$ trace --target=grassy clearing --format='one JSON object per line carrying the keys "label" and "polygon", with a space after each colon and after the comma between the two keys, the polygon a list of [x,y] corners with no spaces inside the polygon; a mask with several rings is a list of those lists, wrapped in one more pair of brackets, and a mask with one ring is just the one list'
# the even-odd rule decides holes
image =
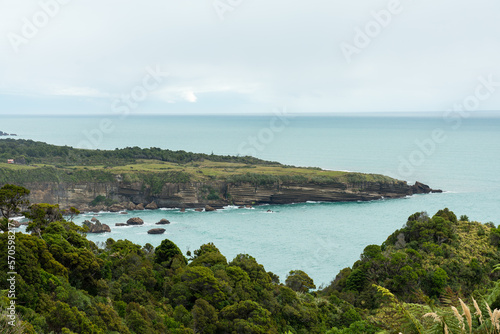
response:
{"label": "grassy clearing", "polygon": [[[15,176],[15,180],[19,182],[25,179],[33,182],[37,177],[41,177],[40,181],[55,181],[55,180],[76,182],[80,179],[85,182],[97,175],[99,180],[113,180],[114,175],[124,175],[126,181],[138,181],[152,178],[169,182],[200,182],[220,180],[231,182],[249,182],[257,184],[268,184],[277,182],[316,183],[347,183],[372,182],[393,183],[397,180],[381,175],[322,170],[318,168],[307,168],[278,165],[253,165],[241,163],[219,162],[207,160],[192,162],[184,164],[147,159],[135,161],[137,162],[118,166],[99,165],[85,166],[65,166],[45,164],[37,167],[2,163],[0,169],[4,171],[0,175],[4,175],[4,180],[0,177],[0,181],[9,182],[7,178]],[[28,176],[28,174],[36,175],[36,177]],[[44,173],[40,173],[43,168]]]}

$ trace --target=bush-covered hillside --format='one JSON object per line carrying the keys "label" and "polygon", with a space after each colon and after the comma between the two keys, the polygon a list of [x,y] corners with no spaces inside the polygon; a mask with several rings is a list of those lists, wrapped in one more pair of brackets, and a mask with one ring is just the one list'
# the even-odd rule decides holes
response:
{"label": "bush-covered hillside", "polygon": [[175,151],[156,148],[149,148],[129,147],[121,149],[109,150],[100,150],[78,149],[67,146],[58,146],[32,140],[12,139],[0,139],[0,160],[14,159],[25,164],[56,164],[64,166],[76,165],[81,166],[106,165],[122,165],[139,160],[155,160],[183,164],[200,161],[205,159],[216,162],[228,162],[261,165],[281,165],[276,162],[270,162],[251,157],[221,156],[221,155],[194,153],[183,151]]}
{"label": "bush-covered hillside", "polygon": [[[391,185],[396,183],[407,184],[403,182],[381,175],[322,170],[318,168],[308,168],[288,166],[275,162],[261,160],[253,157],[225,156],[166,150],[155,148],[141,148],[137,147],[111,150],[95,150],[77,149],[66,146],[58,146],[29,140],[0,139],[0,185],[11,183],[25,186],[32,182],[62,182],[66,183],[111,182],[121,179],[125,182],[144,182],[152,187],[161,189],[164,183],[209,182],[216,180],[233,183],[251,183],[257,185],[266,185],[279,183],[350,184],[362,184],[366,182],[378,182]],[[15,164],[6,163],[9,159],[13,159]]]}

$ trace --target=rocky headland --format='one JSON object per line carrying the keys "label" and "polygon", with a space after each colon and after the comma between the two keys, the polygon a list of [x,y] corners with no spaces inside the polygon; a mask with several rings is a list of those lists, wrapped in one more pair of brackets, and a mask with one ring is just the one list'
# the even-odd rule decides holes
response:
{"label": "rocky headland", "polygon": [[[428,186],[418,182],[413,185],[409,185],[405,182],[396,180],[392,182],[327,183],[323,184],[309,183],[278,183],[262,185],[247,183],[210,182],[176,183],[165,183],[160,192],[154,193],[150,186],[142,182],[125,183],[120,181],[103,183],[96,182],[74,183],[62,183],[33,182],[23,185],[31,190],[30,201],[34,203],[47,203],[58,204],[63,208],[75,207],[84,212],[96,212],[101,211],[122,212],[126,210],[152,210],[160,208],[191,208],[212,211],[228,205],[246,206],[266,204],[287,204],[311,201],[336,202],[368,201],[383,199],[400,198],[417,194],[424,194],[442,191],[432,189]],[[108,204],[89,205],[98,195],[109,199]],[[218,198],[207,199],[202,190],[208,187],[214,190]]]}

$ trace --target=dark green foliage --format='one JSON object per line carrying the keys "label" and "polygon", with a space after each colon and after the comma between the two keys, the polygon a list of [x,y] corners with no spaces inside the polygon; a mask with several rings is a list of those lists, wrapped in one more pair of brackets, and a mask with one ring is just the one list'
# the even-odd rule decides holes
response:
{"label": "dark green foliage", "polygon": [[62,220],[62,212],[59,208],[59,205],[54,205],[43,203],[39,204],[34,204],[29,207],[27,211],[23,212],[25,217],[31,220],[26,230],[28,232],[32,232],[37,233],[40,237],[48,225],[53,222]]}
{"label": "dark green foliage", "polygon": [[457,218],[455,214],[447,208],[440,210],[436,213],[434,217],[438,216],[443,218],[444,219],[453,223],[457,223]]}
{"label": "dark green foliage", "polygon": [[102,150],[95,150],[77,149],[66,146],[57,146],[35,141],[29,140],[1,139],[0,142],[0,160],[12,159],[19,160],[20,157],[24,157],[24,161],[28,164],[45,163],[54,164],[58,164],[66,166],[77,165],[79,166],[84,165],[90,166],[99,165],[123,165],[134,161],[138,159],[149,160],[158,160],[183,164],[191,162],[203,161],[205,159],[217,162],[234,162],[248,164],[279,165],[279,163],[265,161],[251,157],[242,157],[199,154],[182,151],[177,151],[165,150],[158,148],[150,148],[142,149],[138,147],[129,147],[110,151]]}
{"label": "dark green foliage", "polygon": [[312,279],[304,272],[300,270],[294,270],[289,272],[289,274],[285,282],[286,286],[297,292],[309,292],[309,290],[316,288]]}
{"label": "dark green foliage", "polygon": [[[90,333],[123,334],[198,333],[374,333],[387,327],[375,318],[382,301],[372,283],[384,285],[405,301],[420,302],[423,294],[438,300],[450,286],[462,289],[461,293],[469,293],[472,289],[480,287],[491,305],[500,305],[500,284],[492,285],[488,277],[498,277],[497,273],[491,273],[491,268],[500,261],[498,255],[488,254],[491,263],[485,264],[483,259],[472,258],[463,263],[455,259],[453,214],[444,210],[431,218],[420,213],[413,215],[404,228],[389,238],[384,247],[368,245],[353,267],[342,270],[331,285],[323,291],[310,291],[316,288],[311,278],[302,270],[291,271],[283,286],[275,275],[268,272],[250,255],[240,254],[229,263],[214,244],[208,242],[195,251],[189,265],[179,249],[172,241],[166,239],[156,248],[148,244],[142,247],[127,240],[107,240],[103,250],[87,240],[83,228],[63,219],[57,207],[44,204],[31,205],[27,213],[36,223],[33,227],[34,234],[0,233],[0,249],[5,249],[15,236],[16,248],[16,282],[18,311],[25,321],[25,333]],[[7,289],[7,252],[0,252],[0,290]],[[0,294],[0,308],[5,306],[5,296]],[[406,234],[417,238],[405,241]]]}
{"label": "dark green foliage", "polygon": [[448,287],[460,291],[471,291],[487,286],[490,281],[489,272],[493,266],[500,261],[500,254],[491,250],[488,245],[481,245],[483,250],[477,254],[482,258],[468,258],[470,251],[478,246],[473,242],[467,245],[467,250],[459,243],[466,239],[477,240],[479,236],[483,240],[488,239],[482,236],[489,230],[491,243],[498,247],[500,240],[500,232],[494,228],[490,228],[475,222],[458,221],[454,213],[446,209],[438,211],[431,219],[425,212],[418,212],[410,216],[404,227],[391,235],[382,246],[370,245],[366,247],[358,261],[350,268],[343,269],[332,283],[322,292],[329,295],[334,294],[359,307],[377,309],[381,304],[372,287],[373,282],[384,287],[406,302],[422,302],[422,295],[438,300]]}
{"label": "dark green foliage", "polygon": [[201,198],[208,200],[218,200],[220,199],[220,195],[218,191],[212,187],[207,185],[203,185],[200,190],[201,192]]}
{"label": "dark green foliage", "polygon": [[175,260],[178,259],[182,262],[181,263],[187,264],[187,261],[178,247],[171,241],[165,238],[160,245],[161,246],[156,247],[155,252],[155,262],[159,264],[164,264],[168,267],[171,267]]}
{"label": "dark green foliage", "polygon": [[366,274],[362,269],[356,268],[350,274],[347,278],[345,289],[348,291],[358,291],[362,290],[365,284],[366,280]]}
{"label": "dark green foliage", "polygon": [[428,275],[428,281],[429,286],[428,291],[430,292],[430,296],[432,297],[436,297],[441,295],[448,283],[449,278],[446,272],[441,268],[437,268],[436,270]]}
{"label": "dark green foliage", "polygon": [[4,218],[9,218],[19,214],[21,211],[23,206],[27,206],[28,202],[26,198],[30,193],[30,190],[22,187],[10,184],[6,184],[0,188],[0,212]]}
{"label": "dark green foliage", "polygon": [[217,310],[204,299],[197,299],[191,313],[192,313],[193,322],[193,330],[197,333],[204,333],[211,334],[216,332],[218,320]]}
{"label": "dark green foliage", "polygon": [[[336,177],[316,176],[308,177],[301,175],[276,175],[252,173],[247,173],[245,174],[237,174],[226,177],[226,181],[230,183],[240,184],[243,183],[250,183],[257,186],[280,184],[284,183],[287,184],[302,184],[306,183],[325,184],[336,184],[340,187],[346,187],[343,182],[347,182],[344,176]],[[362,182],[366,181],[366,175],[351,173],[354,175],[347,175],[348,180],[353,177]]]}
{"label": "dark green foliage", "polygon": [[97,195],[96,198],[89,203],[90,206],[94,206],[101,205],[110,206],[114,204],[114,202],[113,200],[102,195]]}
{"label": "dark green foliage", "polygon": [[211,267],[217,264],[227,265],[227,259],[224,257],[213,243],[209,243],[201,246],[199,250],[194,251],[195,256],[189,266],[198,266]]}
{"label": "dark green foliage", "polygon": [[30,194],[29,190],[25,188],[10,184],[5,184],[0,190],[0,230],[5,232],[9,230],[9,218],[19,215],[23,207],[28,205],[28,201],[26,197]]}
{"label": "dark green foliage", "polygon": [[221,333],[246,333],[250,334],[265,333],[277,333],[277,331],[272,329],[271,313],[267,310],[261,307],[258,303],[249,300],[228,306],[221,310],[220,314],[219,331]]}
{"label": "dark green foliage", "polygon": [[490,241],[493,246],[499,247],[500,245],[500,228],[494,228],[494,227],[490,229]]}
{"label": "dark green foliage", "polygon": [[62,182],[70,183],[87,182],[112,182],[117,181],[112,173],[102,170],[74,170],[70,171],[59,169],[52,167],[45,166],[32,169],[20,169],[18,170],[6,168],[0,168],[0,184],[9,182],[22,185],[26,185],[30,183],[39,182],[53,182],[57,183]]}

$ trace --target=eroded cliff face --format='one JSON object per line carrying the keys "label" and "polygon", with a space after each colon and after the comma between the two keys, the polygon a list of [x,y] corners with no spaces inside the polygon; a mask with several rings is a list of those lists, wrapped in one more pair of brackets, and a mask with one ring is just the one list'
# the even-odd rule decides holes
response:
{"label": "eroded cliff face", "polygon": [[411,186],[404,182],[383,183],[371,182],[348,184],[341,183],[333,184],[316,184],[312,183],[300,184],[280,184],[258,185],[247,183],[234,184],[221,181],[198,183],[166,183],[159,192],[154,192],[149,185],[142,182],[128,183],[120,181],[109,183],[31,183],[23,185],[31,190],[30,201],[34,203],[45,203],[58,204],[64,208],[73,206],[83,210],[88,210],[89,203],[100,195],[119,203],[126,207],[132,203],[136,205],[141,204],[145,206],[154,202],[157,207],[171,208],[175,207],[198,208],[208,205],[217,208],[227,205],[285,204],[312,201],[338,202],[343,201],[366,201],[384,198],[398,198],[419,193],[427,193],[436,191],[423,184],[419,183]]}

